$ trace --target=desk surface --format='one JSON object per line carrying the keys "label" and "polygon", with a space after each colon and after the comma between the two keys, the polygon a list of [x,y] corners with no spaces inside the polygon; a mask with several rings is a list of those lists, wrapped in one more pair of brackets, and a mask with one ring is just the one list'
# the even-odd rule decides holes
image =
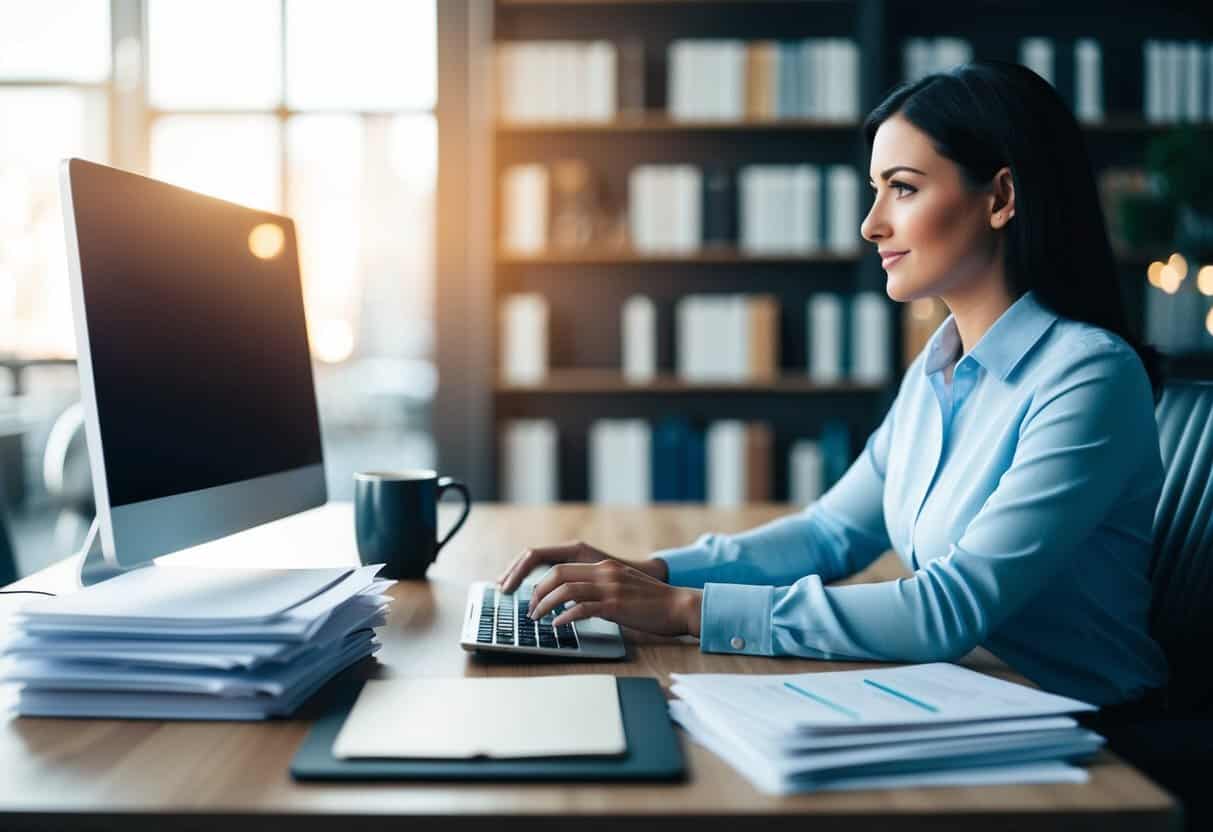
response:
{"label": "desk surface", "polygon": [[[999,828],[1136,830],[1172,828],[1177,810],[1168,793],[1106,751],[1093,762],[1088,784],[878,790],[772,797],[759,793],[720,760],[682,736],[691,777],[684,785],[634,785],[295,784],[286,768],[310,724],[304,719],[256,723],[194,723],[141,721],[18,719],[9,715],[0,732],[0,828],[226,829],[415,829],[440,823],[445,830],[469,827],[551,828],[577,817],[575,829],[611,828],[610,818],[661,817],[663,828],[722,828],[746,817],[798,829],[885,829],[896,818],[896,828]],[[651,637],[629,631],[629,660],[622,663],[523,664],[470,658],[458,645],[467,582],[496,575],[508,560],[527,546],[581,539],[621,556],[640,557],[653,550],[689,541],[703,531],[739,531],[793,510],[778,504],[723,511],[697,507],[625,509],[570,506],[535,508],[480,505],[431,569],[429,581],[397,583],[391,615],[382,631],[378,673],[475,676],[594,672],[655,676],[668,687],[670,672],[799,672],[854,668],[862,665],[703,654],[694,640]],[[329,506],[287,527],[254,529],[221,549],[210,545],[175,555],[170,560],[215,563],[217,558],[269,566],[355,564],[351,514],[347,506]],[[60,592],[74,587],[75,559],[68,559],[13,586]],[[901,564],[889,553],[856,579],[888,579],[902,574]],[[964,663],[1009,679],[1016,676],[980,650]],[[1,610],[14,608],[25,596],[0,597]],[[443,506],[441,528],[454,516]],[[299,544],[282,545],[287,534]]]}

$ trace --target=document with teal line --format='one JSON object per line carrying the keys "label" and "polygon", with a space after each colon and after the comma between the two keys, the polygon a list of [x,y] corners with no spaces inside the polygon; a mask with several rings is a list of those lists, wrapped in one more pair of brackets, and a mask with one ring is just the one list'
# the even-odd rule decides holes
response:
{"label": "document with teal line", "polygon": [[778,675],[728,674],[674,674],[675,683],[700,695],[723,701],[775,730],[825,734],[851,731],[1046,717],[1095,710],[1094,705],[1002,680],[949,663],[926,664],[847,671]]}
{"label": "document with teal line", "polygon": [[1103,738],[1079,725],[1069,714],[1095,709],[1093,705],[984,675],[957,665],[937,663],[832,672],[771,675],[737,674],[673,674],[671,714],[697,742],[719,755],[761,789],[773,793],[839,788],[1010,783],[1085,782],[1086,772],[1072,764],[1092,756],[1103,744]]}

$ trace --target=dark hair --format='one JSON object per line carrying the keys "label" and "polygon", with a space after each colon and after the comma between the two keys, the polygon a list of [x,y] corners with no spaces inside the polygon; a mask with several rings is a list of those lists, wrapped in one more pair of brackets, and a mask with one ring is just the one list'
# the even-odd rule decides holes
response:
{"label": "dark hair", "polygon": [[1157,401],[1162,383],[1161,355],[1131,332],[1116,277],[1117,271],[1084,138],[1075,118],[1050,84],[1029,69],[1006,61],[978,60],[897,87],[865,118],[862,129],[870,153],[879,125],[897,113],[930,137],[937,152],[956,163],[970,187],[986,186],[1001,167],[1008,166],[1014,183],[1016,208],[1013,220],[1005,227],[1004,268],[1012,298],[1032,289],[1039,302],[1060,316],[1088,323],[1115,333],[1131,345],[1143,362]]}

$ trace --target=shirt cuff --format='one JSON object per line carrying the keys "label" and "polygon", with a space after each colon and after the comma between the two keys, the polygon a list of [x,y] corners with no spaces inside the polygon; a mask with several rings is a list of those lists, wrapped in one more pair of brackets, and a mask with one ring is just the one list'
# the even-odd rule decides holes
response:
{"label": "shirt cuff", "polygon": [[701,651],[708,652],[773,656],[771,627],[774,587],[767,586],[707,583],[704,587],[700,628]]}

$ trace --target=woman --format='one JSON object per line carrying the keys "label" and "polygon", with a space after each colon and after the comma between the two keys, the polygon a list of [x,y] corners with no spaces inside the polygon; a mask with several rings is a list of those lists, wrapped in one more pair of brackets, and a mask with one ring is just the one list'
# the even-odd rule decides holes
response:
{"label": "woman", "polygon": [[[596,615],[655,633],[697,635],[704,651],[911,662],[955,660],[982,645],[1044,688],[1101,705],[1137,700],[1166,682],[1163,652],[1147,633],[1151,529],[1163,475],[1153,405],[1159,384],[1156,352],[1138,343],[1128,329],[1082,132],[1054,90],[1033,72],[1013,64],[979,61],[899,87],[869,115],[862,127],[871,152],[870,181],[876,197],[860,231],[879,250],[892,300],[940,297],[952,312],[904,374],[893,405],[841,481],[805,510],[737,535],[706,534],[693,544],[632,563],[580,543],[533,549],[520,556],[500,579],[508,592],[537,564],[559,563],[534,589],[532,608],[536,616],[572,601],[556,624]],[[895,581],[834,587],[825,584],[861,570],[891,547],[914,575]]]}

